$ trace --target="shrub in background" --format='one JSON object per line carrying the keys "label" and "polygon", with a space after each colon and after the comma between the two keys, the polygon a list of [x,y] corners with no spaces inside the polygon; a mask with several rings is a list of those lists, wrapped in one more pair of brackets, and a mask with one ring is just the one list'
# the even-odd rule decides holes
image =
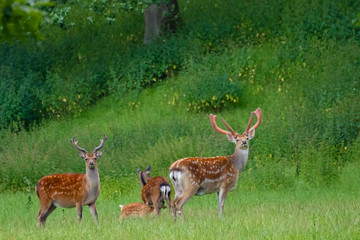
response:
{"label": "shrub in background", "polygon": [[201,60],[197,61],[193,59],[187,62],[184,69],[186,82],[181,82],[178,84],[185,85],[182,90],[184,91],[183,95],[188,105],[187,110],[200,111],[207,111],[212,110],[219,111],[232,106],[236,106],[239,102],[244,91],[241,85],[239,77],[232,69],[231,64],[232,59],[225,54],[220,57],[212,54],[208,54]]}
{"label": "shrub in background", "polygon": [[108,83],[111,93],[120,97],[127,92],[138,93],[142,89],[151,86],[164,80],[168,75],[173,74],[178,71],[181,67],[184,57],[180,50],[186,45],[177,39],[173,38],[164,38],[163,42],[162,40],[149,45],[140,46],[129,51],[126,56],[119,57],[119,59],[110,68],[108,80],[109,79]]}
{"label": "shrub in background", "polygon": [[39,111],[42,108],[41,103],[37,97],[37,90],[45,87],[46,85],[44,77],[46,74],[45,68],[55,60],[50,57],[46,57],[47,54],[51,54],[51,51],[47,53],[43,50],[33,47],[29,48],[17,43],[11,45],[4,43],[0,45],[2,54],[0,54],[0,129],[8,126],[13,123],[27,126],[35,121],[39,121],[42,117]]}

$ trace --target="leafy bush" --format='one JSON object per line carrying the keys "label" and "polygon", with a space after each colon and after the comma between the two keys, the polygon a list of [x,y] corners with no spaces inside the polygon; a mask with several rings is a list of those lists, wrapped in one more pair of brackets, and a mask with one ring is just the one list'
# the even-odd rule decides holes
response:
{"label": "leafy bush", "polygon": [[39,112],[41,108],[41,104],[37,96],[37,90],[43,88],[45,85],[44,79],[46,66],[52,62],[52,58],[44,58],[45,53],[36,49],[27,48],[16,43],[12,45],[4,43],[0,45],[2,52],[0,56],[0,61],[1,65],[0,70],[0,128],[4,128],[14,123],[27,126],[33,122],[41,119]]}
{"label": "leafy bush", "polygon": [[43,36],[39,30],[40,25],[43,17],[43,13],[40,9],[41,6],[47,5],[51,5],[48,0],[40,1],[13,0],[12,0],[8,0],[0,2],[0,41],[7,41],[11,42],[19,40],[25,40],[31,36],[42,40]]}
{"label": "leafy bush", "polygon": [[243,62],[233,60],[236,54],[231,54],[227,52],[219,56],[212,54],[206,55],[202,60],[190,59],[185,66],[185,75],[186,81],[183,88],[185,99],[188,105],[187,110],[202,111],[214,110],[219,111],[226,108],[237,105],[240,101],[244,92],[243,82],[240,76],[242,75],[236,72],[244,66]]}
{"label": "leafy bush", "polygon": [[55,118],[59,118],[65,114],[72,113],[76,114],[82,111],[84,107],[90,104],[93,100],[98,98],[103,92],[100,86],[97,86],[97,81],[96,77],[86,72],[77,72],[75,76],[71,76],[71,74],[61,77],[60,74],[48,72],[47,77],[47,89],[41,89],[38,96],[44,108],[42,112],[44,116],[52,116]]}
{"label": "leafy bush", "polygon": [[227,73],[212,73],[208,71],[201,72],[189,79],[185,90],[186,91],[185,96],[188,103],[188,110],[203,111],[213,110],[218,111],[230,106],[235,106],[239,101],[241,96],[242,90],[239,86],[239,82],[234,82],[235,80]]}
{"label": "leafy bush", "polygon": [[164,80],[168,76],[177,72],[181,67],[184,57],[180,51],[184,45],[175,38],[165,38],[164,40],[148,45],[139,47],[129,51],[127,56],[120,58],[114,66],[110,68],[109,75],[109,85],[111,93],[120,97],[126,92],[138,92],[142,89],[151,86]]}

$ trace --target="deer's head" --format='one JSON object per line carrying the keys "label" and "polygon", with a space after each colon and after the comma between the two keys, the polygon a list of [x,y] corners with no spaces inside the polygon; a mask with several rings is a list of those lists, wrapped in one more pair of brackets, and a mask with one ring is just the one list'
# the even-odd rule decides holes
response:
{"label": "deer's head", "polygon": [[101,144],[92,151],[94,152],[88,153],[85,149],[78,146],[78,141],[75,141],[74,138],[76,137],[73,137],[70,141],[73,145],[75,148],[79,150],[79,156],[83,159],[85,160],[87,169],[91,169],[93,170],[97,168],[97,159],[102,155],[102,151],[98,151],[103,147],[105,140],[106,142],[106,136],[104,133],[103,138],[104,139],[100,139]]}
{"label": "deer's head", "polygon": [[[236,132],[226,123],[224,119],[222,119],[222,120],[225,125],[229,130],[229,131],[224,130],[220,128],[216,125],[216,115],[210,114],[210,121],[214,129],[219,132],[226,135],[229,141],[235,143],[237,148],[242,149],[247,149],[249,146],[249,140],[251,140],[255,135],[255,129],[260,125],[262,116],[262,112],[260,108],[259,108],[252,112],[251,112],[249,121],[245,131],[241,134],[240,134]],[[252,120],[252,119],[254,113],[257,117],[257,121],[255,125],[250,128]]]}
{"label": "deer's head", "polygon": [[137,170],[138,174],[142,185],[143,186],[146,184],[149,179],[151,179],[150,172],[151,166],[147,166],[149,167],[144,171],[141,171],[139,167]]}

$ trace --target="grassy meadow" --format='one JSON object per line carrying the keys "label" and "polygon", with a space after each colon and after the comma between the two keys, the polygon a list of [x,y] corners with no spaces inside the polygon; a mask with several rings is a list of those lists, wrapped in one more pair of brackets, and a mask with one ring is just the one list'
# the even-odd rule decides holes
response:
{"label": "grassy meadow", "polygon": [[[352,167],[344,170],[346,174],[339,183],[331,187],[326,188],[274,191],[270,190],[258,191],[246,191],[241,187],[228,195],[224,214],[221,219],[218,215],[216,196],[214,194],[201,197],[194,197],[184,206],[185,221],[174,222],[171,214],[165,208],[160,216],[140,219],[131,219],[121,222],[117,221],[120,215],[119,203],[126,203],[140,200],[139,190],[113,199],[107,199],[100,196],[97,202],[100,224],[96,225],[86,206],[83,212],[83,220],[79,225],[75,209],[57,209],[49,217],[45,228],[37,228],[36,223],[36,216],[39,206],[35,193],[1,194],[0,239],[86,239],[90,238],[101,239],[200,239],[360,239],[360,219],[359,184],[360,176],[359,171],[354,177]],[[244,184],[241,179],[238,184]],[[30,196],[32,203],[28,204]]]}
{"label": "grassy meadow", "polygon": [[[194,1],[178,0],[183,24],[175,34],[164,34],[151,44],[143,45],[143,13],[131,7],[134,1],[125,1],[130,5],[110,0],[58,0],[52,8],[44,8],[49,17],[41,26],[44,41],[29,39],[23,42],[0,43],[0,200],[0,239],[292,239],[360,239],[360,27],[360,1],[316,1],[264,0]],[[209,119],[209,113],[218,114],[218,126],[223,127],[220,116],[237,132],[243,133],[252,111],[259,107],[263,110],[263,119],[250,143],[249,158],[246,168],[240,175],[237,188],[227,196],[223,217],[219,218],[215,194],[192,198],[184,207],[185,222],[175,222],[166,208],[160,216],[119,222],[120,210],[118,205],[141,201],[140,186],[136,169],[151,166],[151,175],[168,177],[170,164],[178,159],[186,157],[205,157],[231,155],[235,146],[212,128]],[[74,136],[80,146],[90,151],[97,145],[105,132],[107,139],[98,162],[101,186],[101,193],[97,203],[100,224],[96,226],[87,206],[83,211],[83,220],[79,225],[75,209],[57,209],[48,217],[45,228],[37,228],[38,200],[34,190],[37,182],[43,176],[58,173],[85,171],[85,164],[69,141]]]}

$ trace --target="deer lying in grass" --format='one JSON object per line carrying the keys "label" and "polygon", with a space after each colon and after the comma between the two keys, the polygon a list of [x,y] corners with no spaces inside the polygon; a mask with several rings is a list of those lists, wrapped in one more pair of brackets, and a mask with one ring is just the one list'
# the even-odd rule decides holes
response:
{"label": "deer lying in grass", "polygon": [[119,221],[121,221],[125,219],[125,218],[136,217],[145,217],[151,215],[153,212],[154,214],[154,207],[148,205],[143,203],[138,202],[136,203],[132,203],[125,206],[123,205],[119,205],[119,206],[121,209],[121,215]]}
{"label": "deer lying in grass", "polygon": [[[230,142],[236,143],[234,155],[226,156],[221,156],[206,158],[191,157],[178,160],[170,166],[170,178],[175,189],[175,196],[172,205],[174,218],[176,222],[176,210],[183,221],[183,205],[194,195],[201,195],[213,193],[217,192],[219,214],[222,215],[223,209],[228,192],[234,190],[237,184],[239,173],[244,169],[248,159],[249,145],[248,141],[252,139],[255,135],[255,129],[261,124],[262,113],[260,107],[257,110],[251,113],[249,122],[244,134],[238,134],[222,119],[223,122],[230,131],[221,130],[216,124],[216,115],[210,114],[210,121],[214,129],[220,133],[225,134]],[[257,116],[257,123],[250,129],[253,113]]]}
{"label": "deer lying in grass", "polygon": [[150,174],[150,170],[151,166],[150,166],[144,171],[140,171],[140,168],[137,169],[140,180],[142,187],[141,197],[144,203],[148,205],[153,205],[156,214],[160,213],[161,208],[165,208],[164,205],[164,199],[167,203],[170,210],[171,208],[171,188],[169,183],[167,179],[159,176],[151,178]]}
{"label": "deer lying in grass", "polygon": [[80,151],[79,154],[81,158],[85,160],[86,172],[85,174],[73,173],[65,173],[46,176],[40,179],[36,185],[36,192],[40,202],[40,210],[37,217],[38,219],[38,226],[44,226],[47,217],[58,207],[68,208],[77,207],[78,219],[80,222],[82,218],[82,210],[84,205],[88,205],[91,212],[96,222],[97,222],[98,217],[96,209],[96,201],[100,193],[100,186],[98,169],[97,164],[97,159],[103,154],[99,150],[103,147],[106,140],[105,133],[100,141],[100,145],[94,149],[92,153],[88,153],[85,149],[78,147],[78,141],[74,141],[74,136],[70,141],[76,149]]}

